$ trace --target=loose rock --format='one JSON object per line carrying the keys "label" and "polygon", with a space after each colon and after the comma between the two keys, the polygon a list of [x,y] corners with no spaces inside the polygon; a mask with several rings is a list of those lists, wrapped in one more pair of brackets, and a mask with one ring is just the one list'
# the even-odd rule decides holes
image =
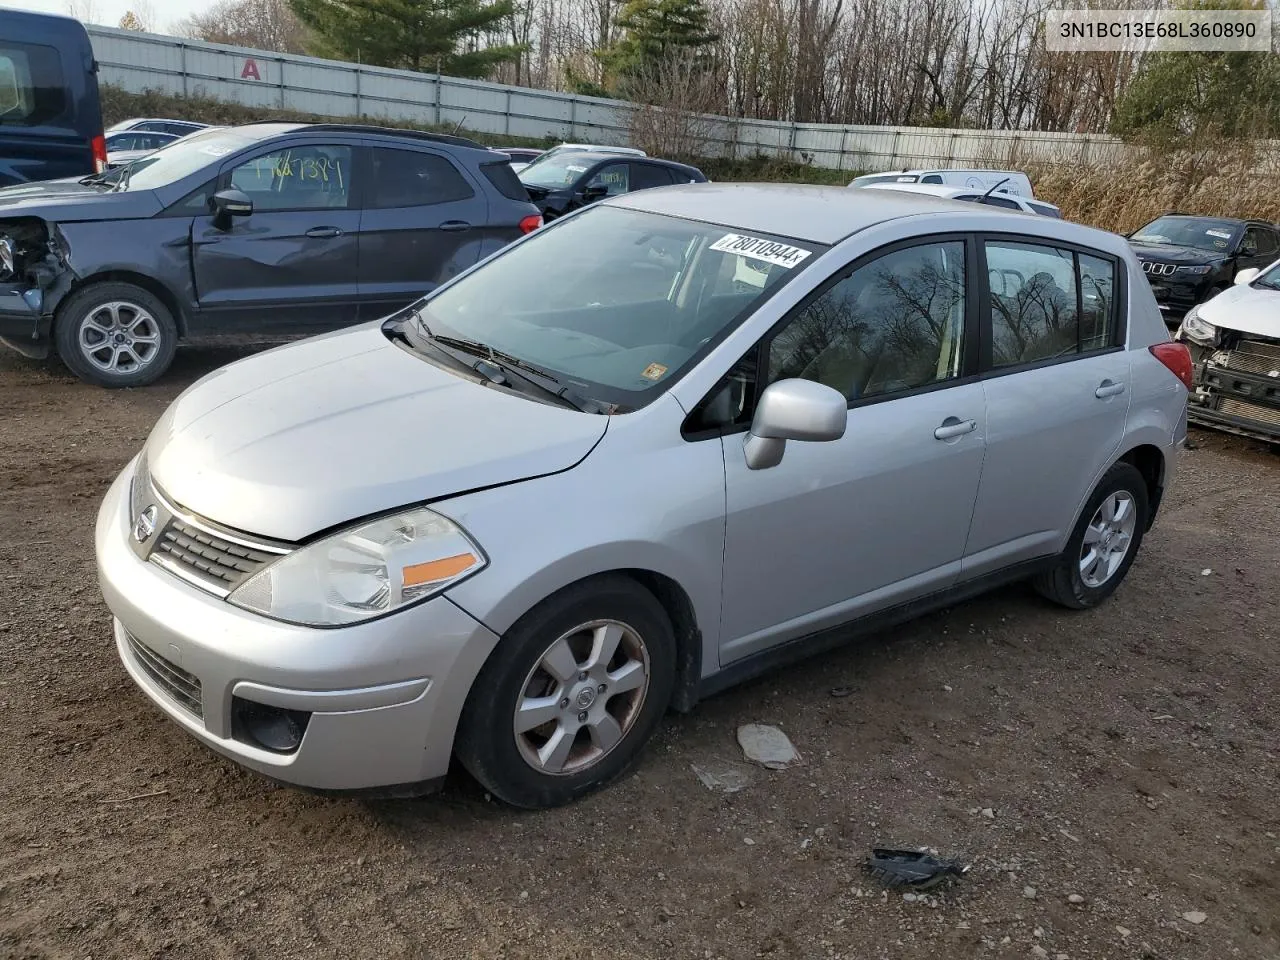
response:
{"label": "loose rock", "polygon": [[1204,923],[1207,919],[1207,914],[1200,911],[1189,911],[1182,914],[1183,919],[1190,923],[1198,925]]}
{"label": "loose rock", "polygon": [[797,762],[800,758],[798,752],[784,732],[775,726],[756,724],[746,724],[738,727],[737,738],[747,759],[769,769],[782,770]]}
{"label": "loose rock", "polygon": [[1081,895],[1073,893],[1068,896],[1067,899],[1069,903],[1077,905],[1085,903],[1085,898]]}
{"label": "loose rock", "polygon": [[1024,887],[1023,892],[1024,899],[1035,899],[1037,895],[1037,891],[1036,888],[1028,885]]}

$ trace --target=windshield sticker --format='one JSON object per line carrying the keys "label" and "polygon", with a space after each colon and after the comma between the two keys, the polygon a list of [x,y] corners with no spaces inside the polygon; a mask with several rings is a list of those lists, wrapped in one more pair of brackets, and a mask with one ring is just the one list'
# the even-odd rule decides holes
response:
{"label": "windshield sticker", "polygon": [[641,375],[648,380],[655,381],[659,380],[667,372],[668,367],[662,364],[654,362],[650,364],[643,370]]}
{"label": "windshield sticker", "polygon": [[755,260],[777,265],[789,269],[799,264],[810,255],[810,251],[793,246],[761,238],[729,233],[711,245],[710,249],[714,251],[732,253]]}
{"label": "windshield sticker", "polygon": [[585,172],[587,168],[585,166],[575,165],[569,165],[565,168],[570,172],[575,173],[580,173]]}
{"label": "windshield sticker", "polygon": [[1231,237],[1231,233],[1224,231],[1212,229],[1208,229],[1205,231],[1207,235],[1225,240],[1229,240]]}

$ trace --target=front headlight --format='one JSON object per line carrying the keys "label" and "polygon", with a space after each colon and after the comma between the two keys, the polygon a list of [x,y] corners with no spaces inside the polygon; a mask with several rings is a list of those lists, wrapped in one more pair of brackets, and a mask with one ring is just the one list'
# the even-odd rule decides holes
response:
{"label": "front headlight", "polygon": [[308,626],[339,626],[378,617],[431,596],[483,568],[487,563],[480,548],[452,521],[428,509],[418,508],[365,523],[300,548],[273,562],[240,585],[227,597],[230,602],[269,617]]}
{"label": "front headlight", "polygon": [[1200,315],[1200,305],[1192,307],[1184,317],[1178,332],[1178,339],[1184,338],[1203,346],[1212,347],[1218,346],[1219,332],[1217,327],[1203,319]]}
{"label": "front headlight", "polygon": [[1213,269],[1213,265],[1184,265],[1177,268],[1178,272],[1198,276],[1204,275],[1208,273]]}

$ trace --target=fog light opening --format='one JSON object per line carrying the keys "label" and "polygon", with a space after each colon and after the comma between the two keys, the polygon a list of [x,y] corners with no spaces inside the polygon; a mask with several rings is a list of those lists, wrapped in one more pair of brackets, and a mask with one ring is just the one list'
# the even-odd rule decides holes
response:
{"label": "fog light opening", "polygon": [[295,752],[299,748],[311,716],[309,712],[289,710],[258,703],[233,696],[232,715],[233,737],[237,740],[276,753],[287,754]]}

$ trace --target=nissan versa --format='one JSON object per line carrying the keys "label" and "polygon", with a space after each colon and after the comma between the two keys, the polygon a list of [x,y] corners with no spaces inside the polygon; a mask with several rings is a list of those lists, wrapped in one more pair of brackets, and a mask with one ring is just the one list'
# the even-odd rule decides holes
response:
{"label": "nissan versa", "polygon": [[1014,579],[1032,578],[1043,595],[1074,609],[1102,603],[1124,579],[1168,487],[1185,430],[1190,357],[1168,334],[1136,259],[1122,238],[1070,223],[907,193],[785,186],[705,185],[641,191],[588,207],[530,235],[389,318],[263,353],[212,373],[176,399],[104,499],[95,533],[99,573],[125,669],[167,715],[208,746],[265,775],[312,788],[424,789],[445,774],[453,754],[496,797],[527,808],[564,803],[616,777],[634,761],[667,709],[689,710],[700,698],[816,647]]}

